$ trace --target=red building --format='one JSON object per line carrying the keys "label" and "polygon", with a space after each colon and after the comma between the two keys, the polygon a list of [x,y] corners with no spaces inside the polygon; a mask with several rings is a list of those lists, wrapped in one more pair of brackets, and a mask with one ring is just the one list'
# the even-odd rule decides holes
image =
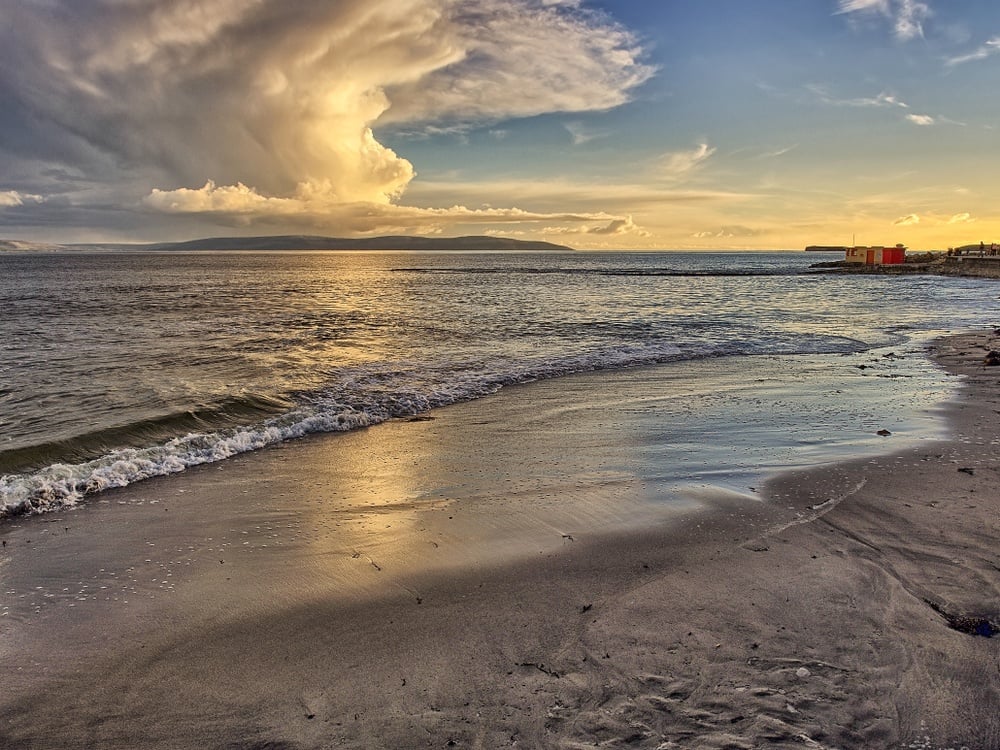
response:
{"label": "red building", "polygon": [[901,264],[905,263],[906,247],[898,243],[895,247],[852,247],[846,249],[845,261],[851,263],[857,263],[871,265],[888,265]]}

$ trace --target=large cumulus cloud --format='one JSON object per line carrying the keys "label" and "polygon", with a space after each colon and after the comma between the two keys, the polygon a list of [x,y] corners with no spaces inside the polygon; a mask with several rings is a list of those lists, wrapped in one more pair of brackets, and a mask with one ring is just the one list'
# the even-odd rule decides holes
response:
{"label": "large cumulus cloud", "polygon": [[[316,225],[322,215],[335,216],[342,230],[372,231],[382,226],[415,226],[447,220],[447,210],[402,207],[400,198],[415,174],[411,162],[378,141],[371,128],[380,125],[458,127],[544,113],[601,110],[621,104],[651,74],[634,39],[623,27],[568,0],[181,0],[0,0],[0,93],[7,103],[0,140],[0,165],[20,183],[0,186],[0,191],[62,192],[78,203],[96,189],[106,204],[110,188],[126,186],[143,210],[211,216],[226,224],[303,215]],[[455,210],[468,221],[471,212]]]}

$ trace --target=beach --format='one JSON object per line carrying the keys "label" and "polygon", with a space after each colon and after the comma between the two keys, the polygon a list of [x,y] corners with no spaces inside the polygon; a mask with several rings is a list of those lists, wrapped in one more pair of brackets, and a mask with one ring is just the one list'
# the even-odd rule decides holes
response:
{"label": "beach", "polygon": [[411,748],[717,750],[1000,750],[1000,234],[995,161],[1000,3],[893,0],[723,4],[616,0],[207,0],[0,0],[0,439],[0,750],[407,750]]}
{"label": "beach", "polygon": [[[17,519],[2,529],[0,647],[6,672],[0,705],[0,748],[402,748],[407,747],[1000,748],[1000,639],[984,637],[1000,625],[997,460],[1000,368],[982,366],[987,351],[1000,347],[998,333],[975,333],[937,340],[932,353],[940,365],[964,378],[959,398],[947,405],[948,435],[893,451],[891,434],[881,455],[778,473],[761,486],[740,484],[742,477],[710,478],[667,508],[648,501],[658,490],[656,435],[638,400],[610,414],[580,407],[633,373],[578,375],[572,392],[536,384],[342,435],[316,436],[101,494],[77,509]],[[556,410],[566,418],[539,431],[529,415]],[[658,376],[652,367],[635,388],[647,392]]]}

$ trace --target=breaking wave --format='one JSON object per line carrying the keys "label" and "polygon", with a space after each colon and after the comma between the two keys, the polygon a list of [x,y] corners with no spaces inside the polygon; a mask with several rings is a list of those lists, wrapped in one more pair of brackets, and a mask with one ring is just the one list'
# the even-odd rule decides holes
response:
{"label": "breaking wave", "polygon": [[[434,370],[417,367],[387,371],[363,369],[343,373],[337,385],[314,392],[293,394],[291,398],[256,396],[92,436],[82,436],[69,442],[81,453],[120,438],[124,444],[172,430],[175,436],[152,443],[113,448],[86,460],[53,462],[31,471],[0,476],[0,518],[56,510],[77,505],[88,496],[150,478],[163,476],[316,433],[342,432],[375,425],[390,419],[417,415],[432,408],[483,397],[510,385],[589,371],[619,369],[670,362],[742,354],[779,354],[863,351],[868,345],[850,338],[812,336],[793,341],[779,338],[747,344],[682,347],[670,342],[624,345],[592,353],[552,360],[499,361],[458,367],[453,363]],[[21,450],[36,459],[59,454],[67,443],[56,443]],[[0,459],[9,465],[19,458],[0,453]]]}

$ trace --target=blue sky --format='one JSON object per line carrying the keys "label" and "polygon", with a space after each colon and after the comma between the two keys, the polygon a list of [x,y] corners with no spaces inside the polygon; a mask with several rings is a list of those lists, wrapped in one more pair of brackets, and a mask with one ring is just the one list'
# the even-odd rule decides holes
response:
{"label": "blue sky", "polygon": [[708,0],[704,2],[578,2],[574,0],[306,0],[299,3],[217,0],[0,0],[0,94],[9,105],[0,116],[0,237],[45,241],[150,240],[225,234],[493,234],[598,249],[786,249],[812,244],[895,244],[931,249],[1000,238],[996,180],[1000,119],[1000,4],[978,0]]}

